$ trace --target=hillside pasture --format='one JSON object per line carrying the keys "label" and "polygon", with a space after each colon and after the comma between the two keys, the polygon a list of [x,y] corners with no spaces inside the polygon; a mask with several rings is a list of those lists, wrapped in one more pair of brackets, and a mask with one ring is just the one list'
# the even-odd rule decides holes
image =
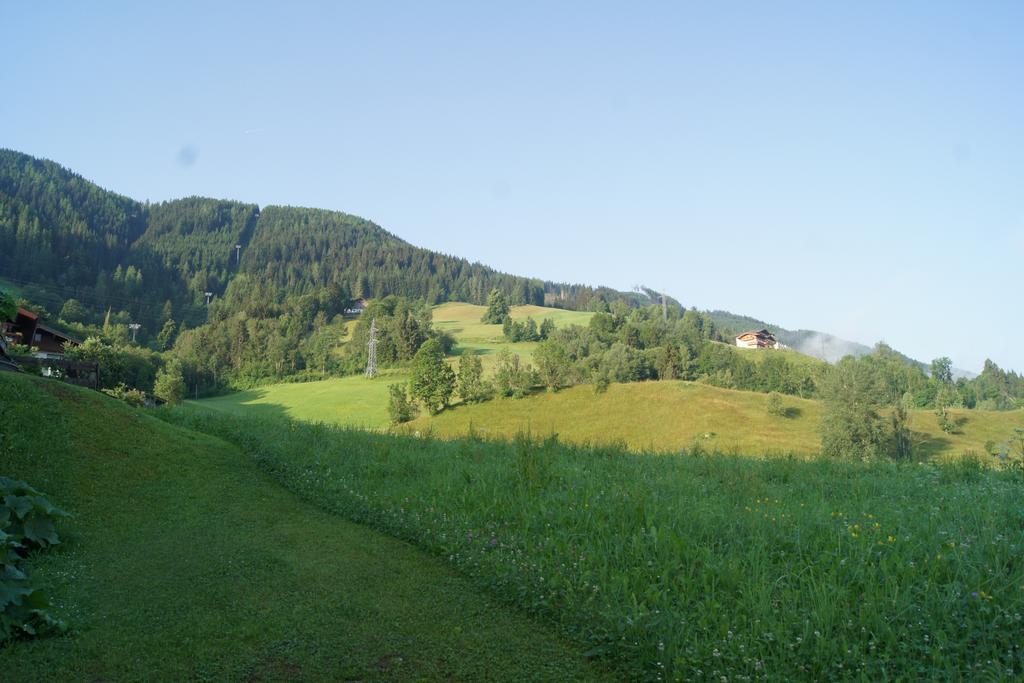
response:
{"label": "hillside pasture", "polygon": [[[456,340],[457,344],[450,362],[457,366],[457,356],[468,350],[473,350],[481,356],[485,376],[491,375],[499,353],[505,349],[519,357],[522,363],[532,363],[532,354],[538,343],[534,342],[522,342],[510,343],[504,337],[501,325],[480,323],[480,319],[486,311],[485,306],[454,302],[433,307],[433,325],[435,329],[448,333]],[[531,305],[511,307],[510,316],[515,322],[533,317],[539,326],[545,318],[550,318],[557,328],[576,324],[586,326],[594,313],[574,311]]]}
{"label": "hillside pasture", "polygon": [[518,438],[510,442],[406,438],[254,417],[236,418],[198,410],[163,411],[163,418],[234,442],[277,480],[318,505],[413,542],[443,558],[500,597],[551,621],[588,648],[588,654],[610,658],[625,668],[622,680],[1017,680],[1024,669],[1024,564],[1024,511],[1020,504],[1020,472],[987,470],[975,463],[927,464],[815,459],[738,457],[723,453],[629,454],[615,448],[570,447],[554,439]]}
{"label": "hillside pasture", "polygon": [[[474,433],[491,439],[510,439],[522,431],[541,436],[556,434],[571,443],[618,444],[635,451],[674,452],[694,447],[731,453],[816,455],[820,448],[819,427],[822,407],[818,401],[783,395],[784,417],[767,413],[767,394],[725,389],[697,383],[673,381],[611,384],[606,392],[597,395],[589,384],[553,392],[541,391],[522,399],[499,399],[472,405],[456,404],[435,417],[422,413],[415,421],[395,429],[401,432],[421,432],[448,439]],[[354,376],[312,382],[277,384],[189,403],[231,414],[275,413],[305,421],[380,430],[389,428],[388,384],[408,381],[407,373],[387,370],[375,380]],[[952,409],[948,412],[959,426],[953,435],[942,431],[933,410],[910,411],[909,421],[917,459],[953,459],[969,451],[985,457],[987,442],[1003,443],[1017,427],[1024,427],[1024,410],[1008,412]],[[525,362],[533,351],[518,344],[491,346],[494,352],[481,356],[487,369],[494,361],[496,351],[503,346],[516,347]]]}
{"label": "hillside pasture", "polygon": [[522,431],[541,437],[557,434],[560,439],[577,444],[621,444],[633,451],[676,452],[695,445],[723,452],[812,454],[820,448],[816,428],[821,416],[820,403],[788,396],[783,399],[790,417],[773,417],[766,413],[766,394],[721,389],[698,383],[666,381],[611,384],[605,392],[597,394],[591,385],[576,386],[556,392],[541,392],[523,399],[498,399],[475,405],[456,406],[436,416],[422,416],[410,424],[410,429],[429,432],[438,437],[453,438],[474,432],[485,438],[510,439]]}
{"label": "hillside pasture", "polygon": [[388,409],[388,384],[408,382],[408,375],[400,371],[386,370],[373,380],[360,375],[300,383],[281,383],[190,402],[214,410],[236,414],[276,412],[300,420],[374,429],[386,428],[389,424]]}
{"label": "hillside pasture", "polygon": [[[552,629],[487,597],[444,562],[409,545],[312,505],[275,483],[250,455],[219,439],[171,425],[101,394],[47,380],[0,372],[0,474],[30,482],[73,516],[57,525],[62,544],[36,557],[34,575],[52,598],[52,612],[71,627],[68,635],[0,644],[0,678],[6,683],[46,681],[173,681],[600,680],[610,677]],[[256,420],[274,420],[255,411]]]}
{"label": "hillside pasture", "polygon": [[[472,341],[479,342],[504,342],[502,326],[495,324],[487,324],[480,322],[487,309],[483,306],[458,302],[450,302],[433,307],[433,325],[436,329],[450,333],[460,343]],[[515,322],[532,317],[540,325],[544,318],[551,318],[557,328],[575,324],[586,326],[594,314],[590,312],[573,311],[533,305],[511,306],[510,316]]]}
{"label": "hillside pasture", "polygon": [[[820,449],[819,429],[822,407],[818,401],[782,396],[786,416],[771,416],[767,411],[767,394],[724,389],[697,383],[670,381],[611,384],[606,392],[597,395],[589,384],[553,392],[541,392],[523,399],[501,399],[474,405],[456,406],[434,417],[423,415],[406,428],[450,439],[474,432],[488,438],[508,439],[523,431],[540,436],[558,434],[559,438],[573,443],[622,444],[633,451],[674,452],[697,445],[704,449],[751,454],[780,454],[815,455]],[[987,441],[1004,442],[1016,427],[1024,427],[1024,411],[1002,412],[971,410],[950,410],[954,420],[960,422],[958,433],[948,434],[940,430],[935,412],[921,409],[910,413],[910,424],[918,458],[955,458],[968,451],[984,456]]]}

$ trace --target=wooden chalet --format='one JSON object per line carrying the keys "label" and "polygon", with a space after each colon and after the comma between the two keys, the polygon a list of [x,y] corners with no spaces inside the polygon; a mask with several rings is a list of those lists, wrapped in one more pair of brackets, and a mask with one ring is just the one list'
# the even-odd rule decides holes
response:
{"label": "wooden chalet", "polygon": [[779,344],[774,335],[765,329],[741,333],[736,338],[736,346],[743,348],[752,348],[756,349],[763,348],[774,349],[779,348]]}
{"label": "wooden chalet", "polygon": [[38,315],[23,308],[19,308],[14,320],[3,324],[2,334],[9,345],[26,345],[36,353],[62,355],[66,345],[77,346],[83,342],[71,336],[66,333],[46,325],[39,320]]}
{"label": "wooden chalet", "polygon": [[351,303],[344,311],[344,314],[349,315],[360,315],[365,311],[368,306],[368,302],[365,298],[361,298]]}
{"label": "wooden chalet", "polygon": [[[36,313],[19,308],[14,320],[2,323],[0,330],[0,370],[23,372],[27,371],[46,377],[56,378],[77,385],[95,389],[100,388],[100,371],[98,362],[66,358],[63,353],[67,347],[80,345],[81,341],[61,331],[48,326],[40,322]],[[32,355],[13,355],[13,345],[29,346]]]}

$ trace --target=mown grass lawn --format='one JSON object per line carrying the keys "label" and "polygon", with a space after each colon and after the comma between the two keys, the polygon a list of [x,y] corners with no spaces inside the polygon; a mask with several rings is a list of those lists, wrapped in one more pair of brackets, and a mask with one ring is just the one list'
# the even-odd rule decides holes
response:
{"label": "mown grass lawn", "polygon": [[38,556],[36,573],[54,597],[54,611],[72,627],[69,635],[0,645],[0,681],[185,681],[552,680],[604,678],[607,672],[592,665],[553,631],[489,598],[441,562],[404,543],[338,517],[299,499],[260,471],[251,458],[223,441],[163,422],[99,394],[50,381],[2,373],[0,377],[0,473],[28,481],[75,515],[60,526],[64,542],[58,549]]}

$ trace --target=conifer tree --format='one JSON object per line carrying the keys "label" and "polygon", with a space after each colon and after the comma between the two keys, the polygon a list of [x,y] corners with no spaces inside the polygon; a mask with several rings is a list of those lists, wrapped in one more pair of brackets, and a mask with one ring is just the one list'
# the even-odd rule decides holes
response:
{"label": "conifer tree", "polygon": [[489,324],[503,324],[509,316],[510,307],[503,293],[499,289],[495,288],[488,294],[487,305],[487,310],[481,320],[481,322]]}

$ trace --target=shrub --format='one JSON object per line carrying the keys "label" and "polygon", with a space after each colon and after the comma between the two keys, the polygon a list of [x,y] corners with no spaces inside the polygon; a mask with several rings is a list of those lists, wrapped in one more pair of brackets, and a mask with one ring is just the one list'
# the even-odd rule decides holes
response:
{"label": "shrub", "polygon": [[954,419],[951,418],[945,407],[939,407],[936,411],[937,420],[940,428],[944,433],[951,434],[957,433],[957,425]]}
{"label": "shrub", "polygon": [[104,389],[103,393],[136,407],[143,407],[146,402],[146,397],[145,393],[137,389],[129,387],[122,382],[112,389]]}
{"label": "shrub", "polygon": [[529,365],[523,366],[520,362],[519,356],[512,353],[507,349],[503,349],[499,354],[497,363],[495,368],[494,383],[497,393],[502,396],[510,396],[516,398],[521,398],[527,395],[532,387],[539,381],[535,373]]}
{"label": "shrub", "polygon": [[473,349],[466,349],[459,358],[459,369],[457,381],[457,391],[463,401],[469,403],[485,401],[491,398],[493,390],[489,382],[483,380],[483,369],[481,359]]}
{"label": "shrub", "polygon": [[406,385],[402,384],[391,384],[389,387],[389,403],[388,408],[389,414],[392,424],[399,424],[408,422],[415,418],[418,413],[417,406],[410,399],[407,392]]}
{"label": "shrub", "polygon": [[772,391],[768,396],[766,402],[766,407],[768,414],[777,417],[781,417],[785,416],[786,412],[781,395],[777,392]]}

